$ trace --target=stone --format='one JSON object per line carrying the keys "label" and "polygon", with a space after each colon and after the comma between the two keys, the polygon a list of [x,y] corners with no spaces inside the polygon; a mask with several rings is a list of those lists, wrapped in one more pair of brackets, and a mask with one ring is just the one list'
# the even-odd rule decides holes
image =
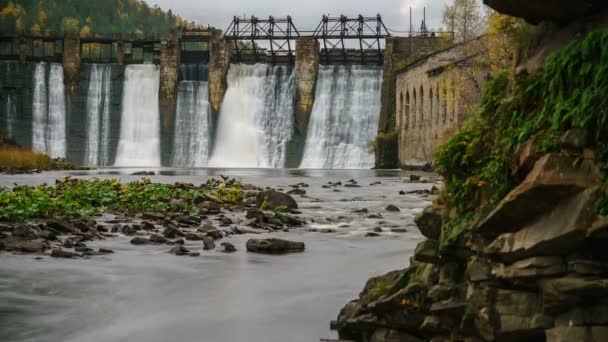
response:
{"label": "stone", "polygon": [[505,262],[513,262],[517,260],[533,256],[552,256],[558,253],[564,256],[582,244],[587,234],[587,230],[596,219],[596,204],[600,194],[598,189],[591,188],[571,198],[562,201],[555,209],[532,224],[515,233],[502,234],[487,247],[485,252]]}
{"label": "stone", "polygon": [[438,240],[440,236],[443,223],[441,215],[441,209],[436,207],[431,206],[424,209],[422,213],[418,214],[415,218],[414,221],[423,235],[429,239]]}
{"label": "stone", "polygon": [[204,214],[215,215],[220,213],[222,207],[219,203],[212,201],[204,201],[197,204],[196,205],[200,210],[201,214]]}
{"label": "stone", "polygon": [[590,144],[590,139],[586,129],[580,128],[574,128],[565,132],[562,136],[560,140],[560,144],[562,149],[569,150],[573,150],[582,154],[582,150]]}
{"label": "stone", "polygon": [[173,239],[177,237],[184,237],[185,235],[180,229],[172,225],[168,225],[163,232],[163,236],[164,236],[169,239]]}
{"label": "stone", "polygon": [[574,275],[570,275],[559,278],[547,279],[541,279],[538,283],[542,293],[542,297],[545,310],[550,313],[563,311],[584,302],[588,300],[593,301],[605,297],[608,293],[608,279],[600,278],[585,278]]}
{"label": "stone", "polygon": [[134,237],[130,242],[131,244],[136,245],[143,245],[150,244],[150,240],[146,238],[142,237]]}
{"label": "stone", "polygon": [[567,269],[562,257],[532,257],[530,258],[521,260],[509,265],[501,264],[497,264],[492,267],[492,274],[501,279],[535,278],[555,276],[565,273]]}
{"label": "stone", "polygon": [[372,335],[370,342],[423,342],[424,340],[417,337],[401,331],[383,328],[375,330],[375,331]]}
{"label": "stone", "polygon": [[185,238],[186,240],[195,241],[203,241],[204,237],[198,234],[192,233],[187,233],[185,234]]}
{"label": "stone", "polygon": [[562,326],[546,330],[546,342],[560,342],[583,341],[595,342],[608,341],[608,326],[591,326],[579,327]]}
{"label": "stone", "polygon": [[155,174],[155,172],[151,171],[137,171],[139,172],[134,172],[130,174],[133,176],[154,176]]}
{"label": "stone", "polygon": [[199,257],[201,254],[198,252],[190,252],[188,255],[191,257]]}
{"label": "stone", "polygon": [[232,244],[227,242],[223,242],[222,244],[221,242],[221,246],[225,248],[224,249],[222,252],[227,253],[233,253],[237,251],[236,247]]}
{"label": "stone", "polygon": [[51,241],[55,241],[58,239],[55,233],[54,233],[49,230],[46,230],[39,233],[39,237],[43,239]]}
{"label": "stone", "polygon": [[113,254],[116,253],[112,250],[103,248],[99,248],[98,253],[101,254]]}
{"label": "stone", "polygon": [[45,241],[40,239],[34,240],[27,240],[19,238],[14,237],[11,237],[0,240],[0,250],[5,250],[11,252],[34,253],[41,253],[45,251],[49,248],[48,243]]}
{"label": "stone", "polygon": [[72,240],[70,239],[66,239],[63,244],[64,249],[65,248],[69,248],[68,249],[74,248],[74,244]]}
{"label": "stone", "polygon": [[246,246],[248,252],[260,253],[269,254],[282,254],[296,252],[303,252],[305,249],[305,244],[302,242],[295,242],[281,239],[273,238],[267,239],[251,239],[247,241]]}
{"label": "stone", "polygon": [[208,236],[204,237],[202,241],[204,246],[203,249],[206,250],[211,250],[215,249],[215,240],[211,237]]}
{"label": "stone", "polygon": [[539,159],[524,181],[506,196],[490,214],[475,227],[476,231],[485,235],[496,236],[501,233],[517,231],[525,225],[530,223],[535,219],[553,209],[561,200],[575,195],[587,188],[600,183],[602,177],[599,170],[587,170],[575,165],[575,159],[556,153],[550,153]]}
{"label": "stone", "polygon": [[347,183],[343,185],[343,187],[348,188],[360,188],[361,186],[357,184],[356,184]]}
{"label": "stone", "polygon": [[430,263],[435,264],[439,262],[439,242],[436,240],[424,240],[417,245],[414,255],[414,260],[425,263]]}
{"label": "stone", "polygon": [[532,138],[522,145],[514,155],[514,159],[511,163],[511,170],[512,174],[516,177],[523,177],[529,173],[540,156],[536,148],[537,143],[536,139]]}
{"label": "stone", "polygon": [[174,247],[168,252],[171,254],[178,255],[176,256],[181,256],[188,255],[190,252],[187,248],[181,245]]}
{"label": "stone", "polygon": [[191,226],[198,225],[201,223],[201,219],[199,217],[186,215],[182,215],[175,217],[175,219],[178,223]]}
{"label": "stone", "polygon": [[369,212],[370,211],[366,208],[360,208],[362,209],[357,209],[353,211],[353,213],[364,214]]}
{"label": "stone", "polygon": [[154,234],[149,237],[149,242],[153,244],[171,244],[172,242],[166,238],[157,234]]}
{"label": "stone", "polygon": [[260,208],[265,204],[266,207],[262,209],[273,209],[281,207],[285,207],[289,209],[297,209],[298,207],[297,202],[290,195],[280,192],[273,190],[266,190],[261,192],[257,196],[257,207]]}
{"label": "stone", "polygon": [[377,237],[381,236],[381,234],[374,232],[369,232],[365,234],[365,237]]}
{"label": "stone", "polygon": [[38,238],[39,237],[38,232],[32,228],[28,226],[17,226],[13,231],[13,236],[21,238],[27,240],[34,240]]}
{"label": "stone", "polygon": [[302,189],[296,188],[297,189],[293,189],[287,192],[287,194],[292,195],[305,195],[306,193],[306,191]]}
{"label": "stone", "polygon": [[466,277],[469,281],[473,282],[486,281],[493,279],[492,274],[492,269],[490,263],[486,260],[482,258],[476,256],[471,258],[467,265],[466,272]]}
{"label": "stone", "polygon": [[398,212],[400,211],[399,207],[398,207],[394,205],[388,205],[385,209],[390,212]]}
{"label": "stone", "polygon": [[417,182],[421,180],[421,176],[415,175],[410,175],[409,178],[410,182]]}
{"label": "stone", "polygon": [[79,254],[67,251],[65,251],[59,248],[60,249],[53,249],[51,253],[51,257],[58,258],[71,258],[80,257],[80,255]]}
{"label": "stone", "polygon": [[47,226],[61,233],[66,233],[73,234],[77,235],[82,233],[81,231],[72,224],[67,222],[53,220],[47,222]]}
{"label": "stone", "polygon": [[407,229],[403,228],[392,228],[389,230],[393,233],[407,233],[408,231]]}

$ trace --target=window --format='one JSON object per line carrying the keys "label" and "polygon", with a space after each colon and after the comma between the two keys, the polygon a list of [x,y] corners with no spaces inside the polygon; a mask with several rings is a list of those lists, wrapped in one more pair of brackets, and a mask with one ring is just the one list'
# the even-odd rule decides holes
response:
{"label": "window", "polygon": [[405,125],[406,129],[410,127],[410,98],[409,91],[407,91],[406,94],[405,114]]}
{"label": "window", "polygon": [[424,125],[424,91],[421,85],[420,90],[420,112],[419,127],[423,127]]}
{"label": "window", "polygon": [[447,98],[447,87],[445,82],[444,81],[443,88],[443,99],[442,103],[443,115],[443,123],[445,124],[447,121],[447,111],[448,113],[447,103],[448,99]]}
{"label": "window", "polygon": [[402,130],[403,125],[404,109],[404,101],[403,94],[401,91],[399,99],[398,113],[397,122],[398,130]]}
{"label": "window", "polygon": [[413,93],[412,112],[412,128],[414,128],[416,127],[417,115],[417,98],[416,91],[414,88]]}
{"label": "window", "polygon": [[431,88],[429,92],[429,122],[432,127],[433,122],[434,108],[434,104],[433,89]]}

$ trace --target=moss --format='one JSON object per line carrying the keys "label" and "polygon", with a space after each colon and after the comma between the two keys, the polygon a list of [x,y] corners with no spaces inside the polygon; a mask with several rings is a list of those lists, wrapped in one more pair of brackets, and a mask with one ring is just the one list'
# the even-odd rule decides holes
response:
{"label": "moss", "polygon": [[[586,129],[594,144],[599,159],[606,165],[608,161],[608,139],[604,136],[608,130],[608,51],[608,28],[603,28],[571,43],[565,48],[549,57],[543,69],[533,76],[525,75],[512,79],[505,73],[498,75],[486,85],[479,112],[463,125],[463,129],[440,149],[436,158],[436,171],[446,178],[446,193],[442,196],[449,206],[457,209],[460,222],[447,223],[443,228],[448,231],[444,236],[453,236],[452,230],[456,229],[465,216],[471,217],[479,213],[482,189],[490,187],[494,192],[489,201],[490,206],[495,205],[521,181],[511,175],[509,162],[520,146],[534,136],[538,151],[544,153],[557,150],[559,146],[559,137],[570,128],[577,127]],[[598,204],[598,210],[608,211],[608,200]]]}
{"label": "moss", "polygon": [[382,133],[378,134],[373,143],[373,146],[376,157],[376,168],[396,168],[399,166],[398,157],[398,136],[397,132],[391,132],[389,133]]}

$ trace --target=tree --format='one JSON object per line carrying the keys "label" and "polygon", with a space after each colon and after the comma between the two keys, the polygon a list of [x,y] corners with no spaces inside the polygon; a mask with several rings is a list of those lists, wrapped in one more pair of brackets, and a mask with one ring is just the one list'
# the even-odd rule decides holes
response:
{"label": "tree", "polygon": [[448,31],[454,32],[456,41],[460,42],[469,40],[478,36],[483,32],[485,25],[485,21],[481,13],[481,4],[479,0],[452,0],[451,4],[445,6],[443,13],[443,23],[446,27]]}

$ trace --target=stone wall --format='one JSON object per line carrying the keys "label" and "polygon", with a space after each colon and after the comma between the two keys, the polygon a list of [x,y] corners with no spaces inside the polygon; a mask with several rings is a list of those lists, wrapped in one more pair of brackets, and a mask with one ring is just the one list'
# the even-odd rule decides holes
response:
{"label": "stone wall", "polygon": [[[393,133],[396,127],[395,106],[394,100],[396,95],[395,85],[396,77],[396,71],[402,68],[421,57],[432,53],[437,50],[443,45],[447,43],[445,39],[430,36],[426,37],[390,37],[386,41],[383,70],[383,81],[381,91],[381,104],[378,134]],[[397,160],[396,156],[388,156],[383,153],[379,153],[379,149],[384,151],[383,145],[378,147],[376,153],[376,168],[389,168],[396,167],[391,160]]]}
{"label": "stone wall", "polygon": [[418,167],[433,162],[435,151],[457,131],[468,115],[472,106],[479,102],[481,94],[481,87],[490,70],[481,65],[476,57],[484,47],[480,38],[430,55],[408,66],[397,73],[396,80],[396,94],[394,101],[396,112],[396,129],[398,133],[398,141],[399,167]]}
{"label": "stone wall", "polygon": [[70,35],[66,35],[63,42],[63,59],[64,81],[67,91],[73,94],[78,92],[81,61],[80,54],[80,39],[77,37],[71,37]]}
{"label": "stone wall", "polygon": [[230,45],[227,41],[223,40],[219,37],[214,37],[211,42],[210,47],[209,78],[209,98],[211,107],[216,113],[220,110],[227,87],[227,82],[226,78],[230,64],[230,60],[231,52]]}
{"label": "stone wall", "polygon": [[170,161],[172,149],[175,116],[177,100],[177,95],[179,79],[181,74],[180,67],[180,58],[181,52],[179,39],[175,36],[170,39],[161,42],[160,51],[160,69],[159,92],[159,109],[161,120],[161,145],[162,149],[161,154],[161,159],[164,166]]}

